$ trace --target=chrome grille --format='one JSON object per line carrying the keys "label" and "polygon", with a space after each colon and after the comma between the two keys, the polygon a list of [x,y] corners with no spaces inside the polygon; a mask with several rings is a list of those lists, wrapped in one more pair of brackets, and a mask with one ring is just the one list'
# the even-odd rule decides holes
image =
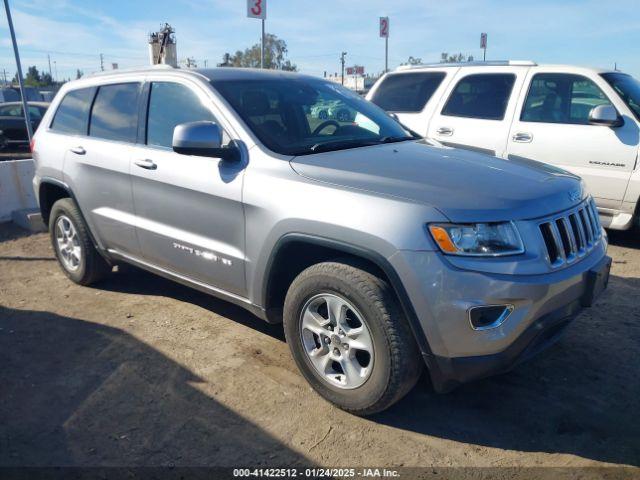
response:
{"label": "chrome grille", "polygon": [[592,250],[602,236],[602,230],[594,200],[590,198],[577,207],[571,210],[544,220],[538,225],[546,248],[547,259],[553,268],[557,268],[563,265],[572,263]]}

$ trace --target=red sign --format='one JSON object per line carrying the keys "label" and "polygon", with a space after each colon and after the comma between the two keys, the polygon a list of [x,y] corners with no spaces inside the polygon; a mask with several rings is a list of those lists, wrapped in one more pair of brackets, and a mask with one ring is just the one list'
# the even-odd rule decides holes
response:
{"label": "red sign", "polygon": [[487,48],[487,34],[485,33],[481,33],[480,48],[485,49]]}
{"label": "red sign", "polygon": [[267,0],[247,0],[247,15],[249,18],[253,18],[266,19],[266,6]]}
{"label": "red sign", "polygon": [[379,27],[380,37],[383,38],[388,38],[389,36],[389,17],[380,17],[380,22]]}

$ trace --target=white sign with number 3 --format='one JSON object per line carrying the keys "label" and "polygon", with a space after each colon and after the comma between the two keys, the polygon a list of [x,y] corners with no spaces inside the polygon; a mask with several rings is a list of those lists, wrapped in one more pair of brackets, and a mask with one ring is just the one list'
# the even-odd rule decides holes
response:
{"label": "white sign with number 3", "polygon": [[388,38],[389,36],[389,17],[380,17],[380,37],[383,38]]}
{"label": "white sign with number 3", "polygon": [[252,18],[266,19],[266,14],[267,0],[247,0],[247,17]]}

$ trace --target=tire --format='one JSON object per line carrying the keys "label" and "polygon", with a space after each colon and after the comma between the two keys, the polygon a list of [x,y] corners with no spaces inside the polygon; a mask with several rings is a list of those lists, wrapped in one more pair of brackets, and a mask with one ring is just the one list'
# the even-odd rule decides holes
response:
{"label": "tire", "polygon": [[74,201],[69,198],[64,198],[55,202],[52,207],[49,222],[50,239],[57,259],[64,273],[75,283],[86,286],[97,282],[111,272],[111,267],[95,248],[78,208]]}
{"label": "tire", "polygon": [[[312,266],[300,273],[291,284],[286,296],[283,315],[285,336],[295,362],[305,378],[320,395],[340,408],[357,415],[369,415],[385,410],[400,399],[414,387],[421,373],[423,364],[413,336],[389,284],[380,278],[362,269],[357,262],[347,260],[320,263]],[[346,302],[337,311],[343,319],[337,323],[328,310],[341,303]],[[330,323],[323,327],[328,333],[316,328],[315,319]],[[344,325],[349,323],[347,330],[351,332],[341,336],[339,325]],[[367,347],[372,349],[367,361]],[[353,332],[362,332],[353,339]],[[337,363],[329,358],[338,358]],[[365,328],[357,327],[360,322]],[[346,340],[341,348],[339,343]]]}

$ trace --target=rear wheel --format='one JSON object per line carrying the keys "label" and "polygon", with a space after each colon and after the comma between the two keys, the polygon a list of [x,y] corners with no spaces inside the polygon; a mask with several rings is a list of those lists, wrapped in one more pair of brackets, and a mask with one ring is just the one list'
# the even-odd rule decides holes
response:
{"label": "rear wheel", "polygon": [[64,273],[74,282],[83,285],[88,285],[101,279],[110,272],[111,268],[98,252],[92,242],[78,208],[74,201],[68,197],[55,202],[51,210],[49,225],[50,235],[55,254]]}
{"label": "rear wheel", "polygon": [[286,296],[284,311],[285,335],[295,361],[304,376],[319,394],[342,409],[361,415],[369,415],[386,409],[405,395],[415,384],[422,370],[420,355],[407,323],[398,305],[391,287],[382,279],[364,270],[352,262],[326,262],[309,267],[294,280]]}

